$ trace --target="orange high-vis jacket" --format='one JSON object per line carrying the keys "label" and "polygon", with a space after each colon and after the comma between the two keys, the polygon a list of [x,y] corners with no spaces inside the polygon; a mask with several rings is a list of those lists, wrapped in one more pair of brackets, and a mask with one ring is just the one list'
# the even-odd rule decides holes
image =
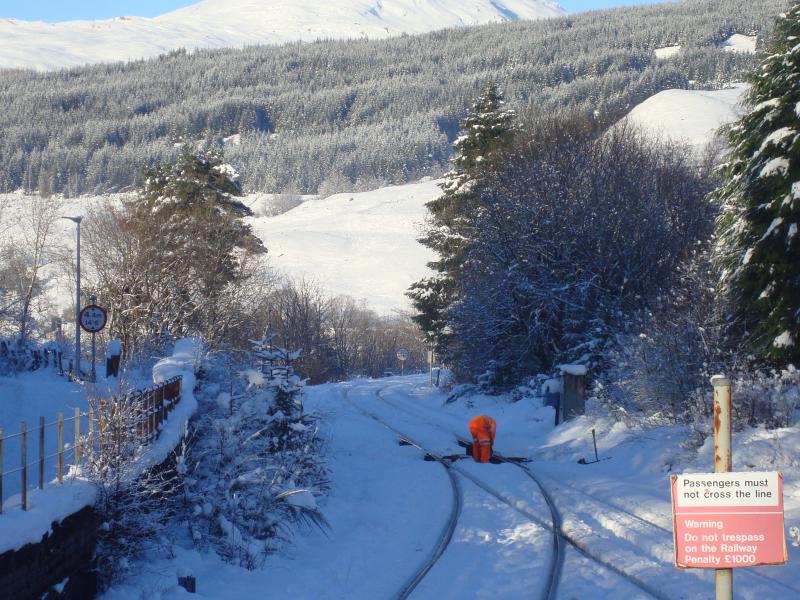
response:
{"label": "orange high-vis jacket", "polygon": [[494,419],[486,415],[481,415],[472,419],[469,424],[469,428],[473,439],[472,451],[474,460],[478,462],[485,463],[490,461],[492,454],[492,448],[495,440],[496,424]]}

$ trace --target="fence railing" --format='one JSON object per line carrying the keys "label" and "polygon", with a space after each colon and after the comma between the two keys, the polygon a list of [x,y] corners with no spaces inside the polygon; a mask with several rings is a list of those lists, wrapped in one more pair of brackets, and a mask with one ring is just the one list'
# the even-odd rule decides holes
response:
{"label": "fence railing", "polygon": [[[56,480],[61,484],[66,476],[65,468],[70,460],[75,473],[85,458],[87,451],[94,449],[101,439],[115,408],[115,401],[100,398],[96,409],[92,405],[85,411],[75,408],[72,416],[66,418],[61,411],[56,420],[48,423],[43,416],[39,418],[38,426],[30,428],[26,421],[21,422],[19,432],[6,436],[0,427],[0,512],[2,514],[4,498],[20,493],[20,504],[24,511],[28,509],[28,493],[30,489],[44,489],[46,481]],[[181,399],[181,378],[179,376],[147,389],[137,391],[123,398],[127,405],[135,407],[133,430],[140,445],[151,444],[157,438],[163,423]],[[6,465],[18,464],[16,468],[6,469]]]}

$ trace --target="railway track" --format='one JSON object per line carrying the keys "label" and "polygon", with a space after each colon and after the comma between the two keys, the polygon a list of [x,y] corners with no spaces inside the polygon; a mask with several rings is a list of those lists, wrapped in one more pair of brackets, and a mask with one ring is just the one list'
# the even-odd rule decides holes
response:
{"label": "railway track", "polygon": [[[556,598],[563,567],[565,545],[571,545],[579,554],[613,572],[653,598],[668,600],[668,596],[632,575],[623,571],[609,561],[597,556],[564,533],[558,509],[547,489],[530,469],[523,469],[524,473],[536,483],[550,512],[549,519],[545,519],[526,508],[515,499],[496,489],[481,479],[452,463],[446,458],[427,447],[381,417],[353,401],[349,396],[348,390],[344,390],[343,397],[348,404],[364,416],[371,419],[442,464],[451,477],[456,474],[470,481],[479,488],[526,518],[552,533],[553,539],[546,583],[539,597],[545,600],[552,600]],[[407,598],[443,554],[456,527],[458,511],[454,508],[440,538],[435,551],[417,571],[395,598]],[[381,398],[383,390],[378,390],[375,395]]]}
{"label": "railway track", "polygon": [[[430,571],[445,551],[457,526],[463,500],[460,486],[456,474],[471,481],[479,488],[540,526],[553,532],[553,552],[550,558],[545,586],[539,597],[543,600],[555,600],[563,561],[563,552],[560,536],[556,533],[560,528],[557,512],[551,512],[551,522],[547,522],[531,512],[518,506],[515,502],[476,477],[460,469],[445,458],[416,440],[381,417],[365,409],[349,397],[348,390],[344,390],[343,398],[353,408],[362,415],[375,421],[399,437],[399,439],[421,451],[443,466],[450,479],[453,492],[453,506],[447,522],[436,544],[436,548],[429,558],[423,563],[395,597],[399,600],[407,598]],[[550,510],[555,511],[554,504]]]}
{"label": "railway track", "polygon": [[[631,511],[606,500],[597,497],[574,485],[557,482],[557,486],[569,488],[571,492],[579,494],[589,501],[610,508],[616,513],[638,523],[641,527],[655,530],[661,533],[671,545],[673,534],[672,530],[642,517]],[[593,555],[588,547],[579,540],[574,539],[563,531],[559,531],[559,537],[563,537],[565,542],[573,546],[588,558],[602,564],[655,597],[660,598],[665,596],[647,584],[643,586],[636,582],[631,576],[615,566]],[[439,424],[432,422],[424,415],[386,398],[385,392],[386,388],[382,388],[376,395],[387,404],[417,419],[421,419],[428,425],[466,443],[471,441]],[[558,514],[558,509],[550,492],[550,488],[544,485],[543,480],[552,478],[534,472],[529,466],[508,460],[504,462],[522,470],[536,485],[545,498],[547,503],[551,510]],[[800,597],[800,589],[758,572],[749,570],[743,570],[738,576],[768,584]],[[501,454],[494,452],[497,457],[506,460]],[[560,516],[558,520],[560,529]]]}

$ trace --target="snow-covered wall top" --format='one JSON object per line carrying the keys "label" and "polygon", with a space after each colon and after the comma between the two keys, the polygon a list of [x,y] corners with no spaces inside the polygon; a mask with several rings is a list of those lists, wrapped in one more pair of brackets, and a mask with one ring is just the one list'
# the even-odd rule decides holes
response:
{"label": "snow-covered wall top", "polygon": [[324,39],[360,38],[381,38],[404,33],[422,33],[436,29],[494,22],[552,17],[566,14],[555,2],[544,0],[338,0],[334,3],[310,0],[206,0],[195,5],[154,18],[124,17],[99,21],[73,21],[53,24],[6,19],[0,21],[0,68],[28,68],[48,70],[100,62],[110,62],[154,57],[176,49],[218,48]]}

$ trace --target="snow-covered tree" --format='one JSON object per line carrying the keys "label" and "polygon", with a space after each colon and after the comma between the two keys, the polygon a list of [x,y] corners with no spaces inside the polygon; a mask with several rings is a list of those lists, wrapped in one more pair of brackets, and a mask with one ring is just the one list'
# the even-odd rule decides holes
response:
{"label": "snow-covered tree", "polygon": [[315,496],[325,487],[325,470],[320,458],[321,444],[317,417],[303,411],[304,381],[291,369],[291,363],[299,357],[300,350],[290,351],[276,346],[273,333],[269,332],[261,339],[251,341],[250,366],[232,375],[228,365],[209,364],[205,383],[200,393],[201,417],[195,422],[196,440],[189,457],[190,471],[187,477],[187,496],[193,516],[191,528],[196,545],[209,544],[228,560],[249,568],[255,568],[290,535],[293,523],[299,519],[322,525],[326,522],[316,505]]}
{"label": "snow-covered tree", "polygon": [[431,341],[435,342],[439,352],[444,352],[447,328],[446,310],[450,303],[453,284],[458,275],[471,234],[466,214],[479,199],[472,190],[484,167],[500,149],[506,147],[513,138],[514,111],[509,110],[496,84],[489,83],[473,105],[469,114],[461,123],[462,135],[454,141],[454,150],[458,153],[452,162],[452,170],[445,175],[442,195],[427,204],[430,215],[427,230],[419,241],[436,252],[440,258],[428,264],[437,274],[413,284],[408,293],[418,313],[415,319]]}
{"label": "snow-covered tree", "polygon": [[589,116],[569,113],[530,119],[516,141],[472,188],[480,198],[467,215],[473,234],[448,312],[454,333],[449,348],[453,366],[464,379],[480,378],[494,388],[517,384],[526,377],[550,370],[558,362],[576,362],[603,367],[605,342],[639,310],[669,288],[678,263],[697,240],[709,236],[714,214],[705,196],[710,187],[682,147],[661,144],[622,124],[603,133]]}
{"label": "snow-covered tree", "polygon": [[761,65],[751,77],[752,87],[747,96],[747,113],[729,130],[730,156],[722,170],[723,184],[714,195],[723,204],[724,212],[718,223],[719,234],[716,250],[717,259],[723,268],[722,283],[738,328],[748,346],[757,356],[785,364],[800,360],[800,238],[797,234],[800,223],[800,44],[800,4],[795,3],[780,19],[773,36],[764,53]]}
{"label": "snow-covered tree", "polygon": [[13,235],[4,235],[0,242],[0,335],[14,336],[22,348],[48,312],[43,296],[48,283],[44,268],[53,260],[52,241],[52,228],[58,212],[58,205],[49,200],[36,196],[25,197],[25,203],[14,220]]}
{"label": "snow-covered tree", "polygon": [[221,153],[198,151],[186,146],[176,160],[145,169],[145,186],[138,196],[120,208],[111,207],[87,220],[86,239],[88,261],[97,277],[95,293],[111,307],[111,334],[122,336],[126,349],[138,346],[142,340],[155,340],[175,335],[198,334],[212,345],[232,335],[244,310],[251,310],[254,303],[252,289],[269,280],[261,276],[259,256],[267,251],[242,218],[253,214],[238,198],[242,194],[235,169],[224,163]]}

